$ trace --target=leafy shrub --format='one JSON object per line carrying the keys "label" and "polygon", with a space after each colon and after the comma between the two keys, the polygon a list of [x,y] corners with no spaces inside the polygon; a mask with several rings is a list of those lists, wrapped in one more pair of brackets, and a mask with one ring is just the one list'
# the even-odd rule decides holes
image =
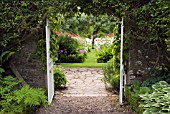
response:
{"label": "leafy shrub", "polygon": [[60,66],[55,66],[54,69],[54,85],[55,89],[61,88],[65,88],[66,86],[67,80],[65,75],[63,71],[62,72],[62,67]]}
{"label": "leafy shrub", "polygon": [[112,59],[109,61],[105,64],[104,63],[102,67],[104,78],[103,76],[103,81],[108,82],[110,82],[111,77],[115,74],[114,70],[113,69],[113,59]]}
{"label": "leafy shrub", "polygon": [[55,44],[59,46],[58,55],[58,61],[56,62],[61,63],[75,63],[84,62],[86,55],[86,53],[82,47],[78,42],[78,41],[68,36],[57,36],[57,44]]}
{"label": "leafy shrub", "polygon": [[60,57],[59,62],[60,63],[83,63],[85,61],[86,55],[83,53],[78,53],[76,54],[72,54],[68,56],[65,54],[59,54],[59,59]]}
{"label": "leafy shrub", "polygon": [[113,67],[114,63],[113,65],[113,59],[111,59],[111,60],[107,62],[107,63],[102,66],[103,73],[104,77],[103,76],[103,81],[106,82],[110,83],[110,84],[114,89],[119,90],[119,80],[120,76],[116,71],[115,73],[115,69]]}
{"label": "leafy shrub", "polygon": [[78,42],[78,41],[75,40],[69,36],[65,35],[66,36],[57,36],[57,42],[59,46],[59,50],[61,50],[68,51],[66,53],[69,55],[76,52],[76,49],[80,46]]}
{"label": "leafy shrub", "polygon": [[[22,88],[20,82],[16,80],[16,79],[11,76],[8,76],[3,78],[1,76],[0,85],[0,113],[5,114],[7,113],[12,114],[21,114],[31,111],[29,110],[33,110],[31,108],[42,105],[46,105],[47,103],[47,97],[44,90],[40,88],[38,89],[29,87],[28,85],[23,87]],[[22,89],[19,89],[20,88]]]}
{"label": "leafy shrub", "polygon": [[110,60],[113,56],[112,49],[113,49],[113,45],[111,45],[107,47],[103,47],[101,52],[98,52],[97,55],[97,62],[100,63],[105,63]]}
{"label": "leafy shrub", "polygon": [[[102,62],[105,63],[111,59],[114,58],[114,64],[117,64],[117,66],[120,62],[119,63],[120,59],[120,38],[119,37],[115,37],[115,38],[112,44],[108,46],[108,45],[101,48],[101,52],[98,52],[97,55],[97,62],[100,63]],[[124,61],[126,58],[126,54],[124,50],[124,57],[125,55]],[[126,46],[125,45],[124,49],[128,48]]]}
{"label": "leafy shrub", "polygon": [[85,53],[79,53],[77,56],[77,62],[79,63],[83,63],[85,61],[86,55]]}
{"label": "leafy shrub", "polygon": [[118,91],[119,89],[120,84],[119,86],[120,82],[120,74],[115,74],[117,75],[112,76],[110,80],[110,83],[112,87]]}
{"label": "leafy shrub", "polygon": [[120,76],[119,72],[120,70],[120,45],[119,40],[114,40],[113,44],[108,47],[111,49],[107,49],[111,51],[112,52],[109,52],[113,54],[111,59],[102,67],[104,76],[103,79],[106,82],[110,83],[111,86],[118,91],[119,89],[119,82],[120,78],[119,80]]}

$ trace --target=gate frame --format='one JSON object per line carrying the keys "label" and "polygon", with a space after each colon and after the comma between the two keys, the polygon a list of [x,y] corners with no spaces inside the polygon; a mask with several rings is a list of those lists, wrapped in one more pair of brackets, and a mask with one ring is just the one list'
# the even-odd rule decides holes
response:
{"label": "gate frame", "polygon": [[45,26],[46,30],[46,51],[47,65],[47,76],[46,80],[47,78],[47,83],[48,97],[48,104],[51,104],[52,100],[54,96],[54,80],[53,65],[53,60],[50,55],[50,39],[51,33],[50,28],[49,21],[47,18],[46,23],[46,28]]}
{"label": "gate frame", "polygon": [[[124,19],[122,16],[122,21],[120,22],[121,24],[121,41],[120,56],[120,85],[119,100],[119,104],[122,105],[123,105],[123,92],[126,92],[125,91],[124,85],[125,86],[127,82],[126,81],[126,75],[124,70],[123,59],[123,36],[124,32],[123,29],[124,31],[124,26],[123,21],[124,23]],[[124,91],[122,90],[124,89]]]}

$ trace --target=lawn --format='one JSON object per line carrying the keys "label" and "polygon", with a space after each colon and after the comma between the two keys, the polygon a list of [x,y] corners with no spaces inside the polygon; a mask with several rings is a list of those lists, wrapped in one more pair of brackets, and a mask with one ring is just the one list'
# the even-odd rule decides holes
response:
{"label": "lawn", "polygon": [[87,57],[84,63],[62,63],[60,64],[64,67],[100,67],[105,63],[97,63],[96,50],[92,49],[89,53],[88,51]]}

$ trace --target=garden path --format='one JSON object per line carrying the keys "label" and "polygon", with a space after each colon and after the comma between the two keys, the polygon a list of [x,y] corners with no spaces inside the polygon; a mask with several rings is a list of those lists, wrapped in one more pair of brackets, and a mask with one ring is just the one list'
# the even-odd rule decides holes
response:
{"label": "garden path", "polygon": [[124,107],[120,107],[119,104],[118,99],[118,95],[113,94],[107,91],[106,91],[104,83],[101,81],[102,77],[102,72],[101,68],[65,68],[64,73],[65,71],[68,80],[67,89],[63,90],[57,91],[53,101],[54,103],[53,105],[48,107],[39,109],[36,114],[133,114],[133,113],[128,106]]}

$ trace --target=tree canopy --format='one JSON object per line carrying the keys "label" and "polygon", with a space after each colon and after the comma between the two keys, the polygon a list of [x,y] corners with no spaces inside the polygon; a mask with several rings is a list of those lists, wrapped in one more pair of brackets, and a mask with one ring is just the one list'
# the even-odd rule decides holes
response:
{"label": "tree canopy", "polygon": [[106,34],[112,33],[117,30],[117,18],[113,17],[114,16],[103,15],[99,17],[97,17],[91,14],[92,15],[88,15],[84,13],[80,13],[80,14],[73,16],[75,17],[70,17],[66,18],[63,14],[57,14],[55,18],[53,16],[51,19],[52,22],[54,22],[53,27],[54,30],[57,31],[64,32],[68,32],[76,34],[78,34],[84,37],[88,37],[96,32],[101,36],[104,36]]}

